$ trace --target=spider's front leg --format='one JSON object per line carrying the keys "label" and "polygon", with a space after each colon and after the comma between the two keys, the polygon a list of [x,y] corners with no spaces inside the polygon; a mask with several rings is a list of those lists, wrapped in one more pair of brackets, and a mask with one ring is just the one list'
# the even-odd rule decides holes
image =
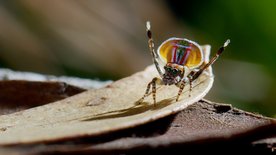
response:
{"label": "spider's front leg", "polygon": [[181,95],[186,83],[189,82],[190,87],[189,90],[189,98],[191,96],[192,86],[193,88],[192,81],[192,77],[190,76],[186,76],[188,77],[183,78],[179,84],[177,85],[179,88],[178,95],[177,93],[176,101],[178,101],[180,96]]}
{"label": "spider's front leg", "polygon": [[156,103],[156,84],[162,85],[163,82],[162,81],[160,78],[155,77],[155,79],[154,77],[150,83],[148,83],[146,91],[144,95],[139,101],[139,103],[142,103],[145,98],[146,97],[148,96],[150,89],[151,86],[152,88],[152,94],[154,102],[154,106]]}
{"label": "spider's front leg", "polygon": [[181,80],[180,85],[176,85],[179,87],[178,95],[177,93],[176,101],[178,101],[181,94],[185,86],[185,80],[183,80],[185,79]]}

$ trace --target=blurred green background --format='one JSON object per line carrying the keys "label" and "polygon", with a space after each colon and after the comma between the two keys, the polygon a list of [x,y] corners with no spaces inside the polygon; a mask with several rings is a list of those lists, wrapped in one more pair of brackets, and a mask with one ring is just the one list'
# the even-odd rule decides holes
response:
{"label": "blurred green background", "polygon": [[276,95],[275,91],[276,83],[275,77],[276,55],[276,0],[259,1],[255,0],[223,1],[216,0],[200,1],[160,0],[63,0],[56,1],[52,0],[10,0],[6,1],[2,0],[0,4],[0,67],[23,71],[29,71],[46,74],[75,76],[79,77],[104,80],[108,79],[115,80],[132,74],[152,64],[145,33],[145,21],[150,20],[152,24],[153,35],[157,46],[170,37],[181,37],[190,39],[202,44],[211,44],[213,53],[230,37],[231,43],[220,59],[214,65],[215,82],[213,87],[206,98],[212,101],[232,104],[234,106],[245,110],[262,114],[268,116],[276,117]]}

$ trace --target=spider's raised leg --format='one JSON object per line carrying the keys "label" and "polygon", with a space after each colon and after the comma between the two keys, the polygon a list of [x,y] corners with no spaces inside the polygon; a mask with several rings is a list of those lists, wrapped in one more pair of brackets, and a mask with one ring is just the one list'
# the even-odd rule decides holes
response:
{"label": "spider's raised leg", "polygon": [[156,103],[156,84],[160,84],[160,85],[162,84],[162,80],[156,77],[155,78],[154,77],[150,83],[148,83],[146,91],[144,95],[139,101],[139,103],[142,103],[145,98],[146,97],[148,96],[150,89],[151,86],[152,88],[152,94],[154,102],[154,106]]}
{"label": "spider's raised leg", "polygon": [[223,52],[230,42],[229,38],[224,44],[223,46],[219,48],[219,49],[216,53],[211,59],[209,62],[201,66],[198,71],[194,71],[190,72],[190,75],[189,73],[188,78],[191,78],[191,81],[193,81],[199,77],[202,73],[205,70],[217,60],[221,54]]}
{"label": "spider's raised leg", "polygon": [[150,50],[152,57],[153,61],[158,72],[161,78],[162,76],[163,78],[163,74],[162,70],[161,70],[158,62],[157,59],[159,59],[158,54],[155,52],[154,47],[154,42],[152,37],[152,33],[150,29],[151,27],[150,23],[148,20],[146,23],[146,28],[148,39],[149,50]]}
{"label": "spider's raised leg", "polygon": [[180,88],[177,96],[176,100],[177,102],[183,90],[186,83],[189,82],[190,87],[189,92],[189,96],[191,95],[192,87],[192,82],[200,76],[204,70],[205,70],[211,65],[218,59],[220,55],[225,49],[230,42],[229,38],[220,49],[219,47],[219,49],[216,54],[212,58],[209,62],[204,62],[204,64],[200,67],[198,71],[192,71],[188,74],[186,78],[183,78],[183,80],[181,80],[179,87]]}

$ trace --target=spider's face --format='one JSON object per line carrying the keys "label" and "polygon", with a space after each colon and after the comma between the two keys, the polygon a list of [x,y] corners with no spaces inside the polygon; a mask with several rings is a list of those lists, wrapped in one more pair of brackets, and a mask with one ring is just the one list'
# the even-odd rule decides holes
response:
{"label": "spider's face", "polygon": [[183,70],[184,72],[183,68],[178,66],[179,65],[173,64],[174,65],[170,64],[166,64],[168,65],[164,66],[165,73],[163,75],[163,81],[165,85],[170,85],[179,83],[183,77]]}

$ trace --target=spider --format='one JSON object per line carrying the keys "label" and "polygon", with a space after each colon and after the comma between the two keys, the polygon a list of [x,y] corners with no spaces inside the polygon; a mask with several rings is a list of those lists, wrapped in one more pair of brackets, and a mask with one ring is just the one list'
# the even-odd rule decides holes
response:
{"label": "spider", "polygon": [[[204,57],[201,47],[198,43],[184,38],[178,38],[172,37],[162,43],[158,48],[156,53],[154,46],[154,42],[152,36],[150,21],[146,21],[146,28],[148,40],[148,44],[152,57],[153,62],[159,74],[160,78],[156,77],[154,78],[148,83],[146,91],[143,97],[139,101],[139,103],[143,102],[144,98],[148,95],[151,87],[152,87],[152,93],[154,104],[156,104],[156,84],[161,85],[176,85],[179,89],[176,99],[177,102],[186,84],[189,83],[190,88],[189,91],[191,92],[193,87],[192,82],[198,78],[206,69],[216,61],[231,41],[229,39],[225,42],[223,46],[219,48],[215,55],[211,59],[208,63],[203,61]],[[158,60],[165,63],[164,70],[161,70]]]}

